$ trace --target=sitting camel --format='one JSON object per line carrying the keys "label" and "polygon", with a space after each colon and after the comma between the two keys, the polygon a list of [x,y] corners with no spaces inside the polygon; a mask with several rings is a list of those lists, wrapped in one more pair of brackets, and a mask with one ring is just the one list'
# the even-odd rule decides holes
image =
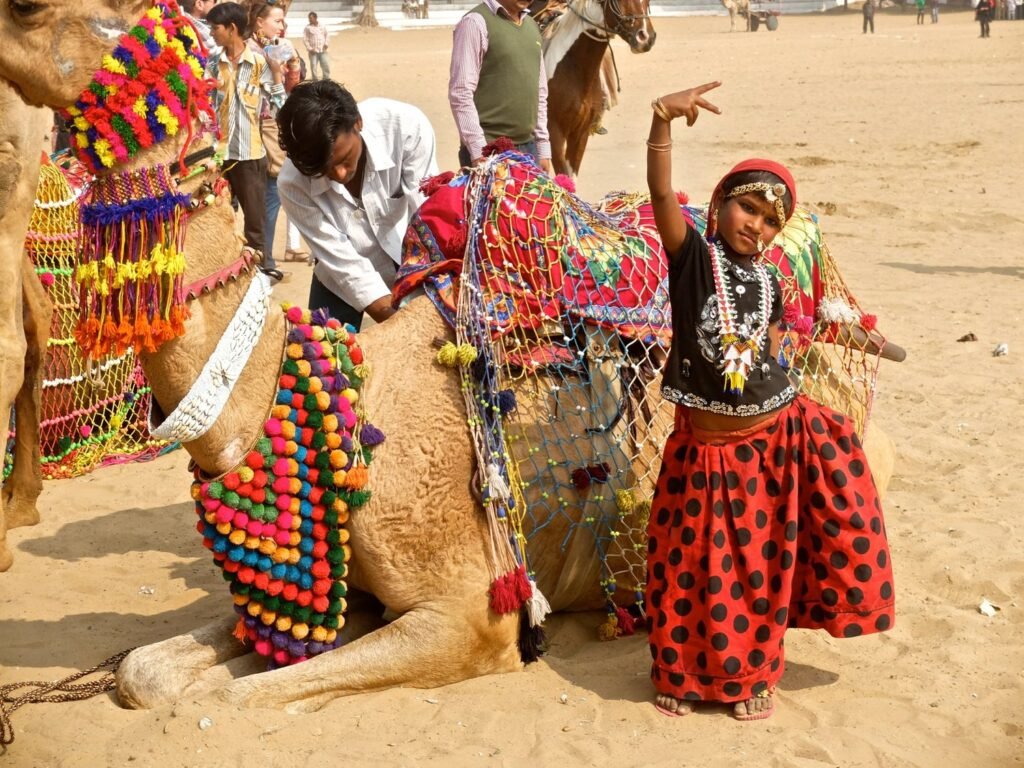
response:
{"label": "sitting camel", "polygon": [[[396,686],[431,687],[521,667],[521,613],[494,610],[489,594],[494,585],[494,536],[476,498],[475,455],[466,434],[466,413],[460,380],[435,361],[434,339],[452,339],[451,332],[427,297],[412,297],[395,317],[360,334],[359,342],[373,371],[359,394],[359,404],[389,436],[375,450],[370,483],[374,495],[348,518],[349,585],[376,597],[394,620],[324,654],[265,673],[233,678],[242,668],[222,663],[248,652],[232,635],[234,616],[131,653],[118,670],[118,695],[124,706],[153,707],[204,694],[235,705],[285,708],[296,713],[318,708],[335,697]],[[40,0],[30,5],[12,4],[0,18],[0,75],[16,83],[27,99],[56,107],[72,106],[120,34],[145,13],[175,15],[173,3],[153,8],[139,0]],[[265,278],[248,269],[234,231],[234,215],[224,196],[201,194],[209,204],[191,212],[183,250],[187,255],[182,283],[209,289],[195,291],[183,332],[140,357],[159,407],[169,415],[184,401],[252,287]],[[282,349],[293,348],[290,323],[282,313],[269,311],[223,410],[205,432],[184,442],[201,477],[220,479],[240,465],[263,432],[281,377]],[[539,588],[555,610],[597,609],[606,603],[605,594],[582,553],[581,530],[552,525],[531,532],[530,546]],[[181,157],[192,132],[181,131],[118,160],[100,175],[169,165]],[[198,177],[176,188],[190,194],[201,183]],[[186,102],[200,105],[204,94],[195,90]]]}
{"label": "sitting camel", "polygon": [[39,452],[40,393],[52,308],[44,288],[37,278],[32,264],[24,254],[24,241],[34,202],[43,140],[49,129],[49,111],[27,106],[12,88],[0,85],[0,112],[4,117],[0,129],[0,255],[0,358],[0,425],[1,447],[6,445],[6,429],[12,406],[15,410],[16,438],[13,469],[0,496],[0,571],[6,571],[14,561],[6,542],[8,529],[37,523],[39,519],[36,502],[43,488]]}

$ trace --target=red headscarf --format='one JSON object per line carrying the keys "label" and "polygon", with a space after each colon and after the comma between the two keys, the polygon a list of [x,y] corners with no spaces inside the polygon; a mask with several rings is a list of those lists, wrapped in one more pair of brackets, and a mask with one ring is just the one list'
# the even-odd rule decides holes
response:
{"label": "red headscarf", "polygon": [[790,194],[791,203],[787,210],[787,217],[792,215],[797,199],[797,195],[795,181],[787,168],[777,162],[765,159],[753,158],[742,161],[736,165],[720,180],[713,193],[708,208],[708,222],[705,236],[710,239],[717,231],[717,211],[724,201],[724,188],[727,181],[736,174],[752,171],[763,171],[771,173],[778,177],[786,187]]}

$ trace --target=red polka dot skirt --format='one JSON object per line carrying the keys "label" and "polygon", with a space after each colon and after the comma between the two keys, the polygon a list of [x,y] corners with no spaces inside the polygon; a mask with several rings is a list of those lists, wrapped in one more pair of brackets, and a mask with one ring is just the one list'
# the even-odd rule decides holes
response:
{"label": "red polka dot skirt", "polygon": [[784,667],[784,634],[788,627],[823,629],[836,637],[855,637],[889,629],[894,623],[893,581],[881,505],[859,440],[848,418],[801,396],[759,432],[718,445],[697,441],[682,409],[666,445],[650,518],[646,598],[653,681],[658,692],[680,699],[728,702],[748,699],[779,681]]}

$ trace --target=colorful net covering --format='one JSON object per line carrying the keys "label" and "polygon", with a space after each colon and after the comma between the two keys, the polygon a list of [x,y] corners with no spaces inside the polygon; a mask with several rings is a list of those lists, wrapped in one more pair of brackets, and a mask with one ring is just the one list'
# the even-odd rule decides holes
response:
{"label": "colorful net covering", "polygon": [[[471,174],[427,184],[431,195],[409,227],[396,294],[402,297],[421,285],[456,331],[458,345],[446,355],[461,363],[460,371],[479,468],[481,495],[492,524],[496,585],[518,567],[532,577],[543,564],[532,563],[530,540],[540,529],[560,536],[563,554],[598,579],[608,601],[610,620],[601,630],[606,638],[631,630],[636,614],[623,609],[642,600],[646,561],[646,526],[663,443],[672,426],[672,407],[659,397],[660,374],[671,340],[666,261],[646,195],[614,194],[595,207],[572,195],[514,152],[495,156]],[[840,322],[863,318],[822,241],[814,216],[802,210],[768,258],[779,272],[788,304],[785,347],[794,377],[815,398],[825,389],[833,405],[863,420],[869,410],[877,362],[866,346],[833,352]],[[705,211],[683,205],[684,215],[703,233]],[[821,316],[821,307],[847,306],[845,318]]]}
{"label": "colorful net covering", "polygon": [[[89,177],[78,164],[71,160],[64,169],[53,164],[43,164],[25,247],[55,308],[47,349],[42,396],[40,440],[44,477],[65,478],[83,474],[101,465],[150,458],[173,446],[150,438],[148,428],[150,389],[132,349],[87,363],[72,334],[78,317],[78,292],[73,280],[79,239],[79,199]],[[10,465],[5,461],[5,477]]]}

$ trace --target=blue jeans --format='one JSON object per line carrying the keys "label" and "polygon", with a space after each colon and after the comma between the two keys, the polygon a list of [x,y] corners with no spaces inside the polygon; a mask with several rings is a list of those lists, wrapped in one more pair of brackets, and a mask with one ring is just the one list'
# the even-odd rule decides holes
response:
{"label": "blue jeans", "polygon": [[[537,152],[536,141],[531,141],[515,145],[515,150],[523,154],[530,155],[539,166],[540,159]],[[471,159],[465,146],[460,145],[458,157],[461,168],[471,165]]]}
{"label": "blue jeans", "polygon": [[[320,79],[330,79],[330,69],[328,59],[328,53],[325,51],[320,53],[313,52],[309,52],[310,70],[311,79],[315,80]],[[321,76],[319,79],[317,75],[318,67],[321,72]]]}
{"label": "blue jeans", "polygon": [[272,253],[278,215],[281,207],[277,184],[277,178],[267,176],[265,199],[266,216],[264,254],[263,266],[268,269],[276,269],[276,263]]}

